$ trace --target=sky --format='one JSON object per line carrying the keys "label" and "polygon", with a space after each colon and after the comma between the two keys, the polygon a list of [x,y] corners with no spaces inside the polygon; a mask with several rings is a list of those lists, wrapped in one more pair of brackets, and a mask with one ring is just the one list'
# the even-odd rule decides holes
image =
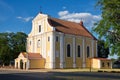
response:
{"label": "sky", "polygon": [[[94,24],[95,23],[102,19],[101,16],[101,12],[99,8],[100,7],[95,7],[97,0],[0,0],[0,33],[3,32],[23,32],[27,34],[29,34],[31,31],[32,25],[32,21],[35,16],[40,12],[42,12],[44,14],[51,15],[49,16],[53,17],[66,20],[71,21],[78,23],[82,20],[84,24],[85,27],[91,32],[93,27],[95,27]],[[95,35],[97,37],[94,33],[93,35]]]}
{"label": "sky", "polygon": [[53,17],[62,19],[72,21],[79,23],[81,19],[86,27],[86,28],[90,30],[95,26],[92,24],[100,20],[101,18],[101,12],[99,8],[95,8],[95,5],[97,0],[0,0],[0,32],[19,32],[21,31],[26,33],[29,34],[31,30],[32,26],[32,21],[35,16],[40,12],[43,12],[41,13],[49,15]]}

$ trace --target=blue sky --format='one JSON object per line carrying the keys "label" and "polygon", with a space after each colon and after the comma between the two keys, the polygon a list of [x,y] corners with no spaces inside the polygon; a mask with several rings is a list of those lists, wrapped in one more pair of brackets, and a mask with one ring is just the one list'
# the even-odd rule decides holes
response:
{"label": "blue sky", "polygon": [[[32,24],[31,22],[34,17],[41,11],[44,13],[56,18],[59,18],[67,20],[79,22],[80,18],[81,19],[84,21],[85,25],[90,30],[93,23],[89,21],[93,21],[91,19],[91,17],[95,16],[99,18],[96,21],[96,19],[92,22],[98,21],[100,18],[101,13],[99,9],[94,7],[96,6],[95,5],[97,0],[0,0],[0,28],[1,26],[0,32],[17,32],[21,31],[26,33],[28,34],[31,30]],[[79,18],[76,18],[77,17]]]}

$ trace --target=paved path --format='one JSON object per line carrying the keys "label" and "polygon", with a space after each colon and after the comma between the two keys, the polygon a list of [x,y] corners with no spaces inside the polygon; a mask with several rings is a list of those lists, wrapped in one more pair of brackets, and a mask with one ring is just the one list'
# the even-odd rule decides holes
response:
{"label": "paved path", "polygon": [[96,72],[59,72],[56,70],[43,70],[45,69],[41,70],[35,70],[37,71],[33,70],[29,70],[29,71],[24,70],[20,70],[4,69],[0,69],[0,80],[120,80],[120,73],[108,73],[98,72],[100,73]]}

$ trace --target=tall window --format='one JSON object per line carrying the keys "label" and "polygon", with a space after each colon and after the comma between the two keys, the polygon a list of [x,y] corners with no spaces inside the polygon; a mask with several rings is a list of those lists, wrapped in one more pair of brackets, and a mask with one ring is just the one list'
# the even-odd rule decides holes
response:
{"label": "tall window", "polygon": [[40,46],[40,40],[38,40],[37,45],[39,48]]}
{"label": "tall window", "polygon": [[67,47],[67,57],[71,57],[71,55],[70,52],[71,54],[70,49],[70,44],[68,44]]}
{"label": "tall window", "polygon": [[109,68],[110,64],[110,63],[108,62],[107,64]]}
{"label": "tall window", "polygon": [[102,67],[106,66],[105,65],[103,61],[102,63]]}
{"label": "tall window", "polygon": [[90,53],[89,46],[87,46],[87,57],[90,57]]}
{"label": "tall window", "polygon": [[80,48],[80,45],[78,45],[77,50],[77,54],[78,52],[77,57],[79,57],[81,56]]}
{"label": "tall window", "polygon": [[50,41],[50,37],[48,35],[48,43]]}
{"label": "tall window", "polygon": [[39,32],[41,32],[41,25],[39,25]]}
{"label": "tall window", "polygon": [[31,46],[31,42],[30,40],[30,44]]}
{"label": "tall window", "polygon": [[56,41],[57,43],[59,39],[57,35],[56,37]]}

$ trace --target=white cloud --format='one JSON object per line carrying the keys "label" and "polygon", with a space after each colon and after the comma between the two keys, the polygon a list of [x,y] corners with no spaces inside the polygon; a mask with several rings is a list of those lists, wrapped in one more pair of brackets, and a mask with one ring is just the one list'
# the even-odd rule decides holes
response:
{"label": "white cloud", "polygon": [[70,13],[67,11],[61,11],[57,14],[61,17],[68,15]]}
{"label": "white cloud", "polygon": [[90,28],[94,26],[94,23],[100,20],[101,20],[101,16],[99,15],[93,15],[90,13],[69,13],[69,11],[65,10],[67,11],[62,11],[58,12],[59,18],[62,19],[70,21],[79,23],[81,20],[83,21],[85,26],[88,28]]}
{"label": "white cloud", "polygon": [[32,18],[33,20],[33,17],[29,17],[23,18],[25,17],[18,16],[17,19],[20,19],[24,21],[25,22],[29,22]]}

